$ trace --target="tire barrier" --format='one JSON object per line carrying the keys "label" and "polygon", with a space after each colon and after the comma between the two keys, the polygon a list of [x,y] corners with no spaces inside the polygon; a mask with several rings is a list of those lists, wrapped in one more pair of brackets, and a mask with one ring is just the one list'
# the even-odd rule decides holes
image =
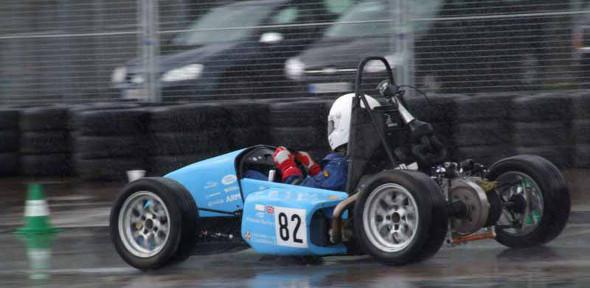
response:
{"label": "tire barrier", "polygon": [[68,109],[63,106],[43,106],[39,107],[32,107],[21,110],[19,121],[20,132],[20,164],[21,174],[27,176],[59,177],[68,176],[72,173],[71,150],[68,122],[69,116]]}
{"label": "tire barrier", "polygon": [[[294,98],[277,101],[234,101],[230,102],[175,104],[97,103],[83,105],[0,108],[0,176],[17,175],[19,171],[24,176],[68,176],[74,170],[82,180],[124,180],[126,170],[138,169],[147,170],[150,175],[162,175],[181,167],[220,154],[258,144],[284,145],[295,150],[307,150],[318,161],[329,152],[326,131],[326,119],[333,100],[313,98]],[[485,93],[469,96],[457,94],[429,95],[430,104],[420,95],[404,99],[408,108],[418,119],[432,123],[437,134],[451,150],[451,161],[472,158],[485,164],[490,164],[500,158],[518,153],[538,154],[547,158],[562,168],[573,167],[590,168],[590,99],[584,91],[573,94],[544,93],[536,95],[524,95]]]}
{"label": "tire barrier", "polygon": [[207,104],[189,104],[180,106],[153,107],[150,111],[150,119],[148,129],[148,147],[147,151],[149,174],[154,175],[163,175],[188,164],[230,151],[231,143],[231,137],[228,132],[228,117],[227,112],[221,105]]}
{"label": "tire barrier", "polygon": [[145,159],[147,138],[146,133],[149,116],[148,110],[141,108],[114,108],[108,105],[95,105],[73,110],[70,124],[73,129],[74,165],[76,174],[83,180],[103,180],[110,181],[126,179],[126,170],[146,169],[146,163]]}
{"label": "tire barrier", "polygon": [[454,158],[454,154],[456,153],[457,144],[453,136],[456,119],[457,109],[456,102],[460,99],[467,97],[461,94],[443,94],[429,95],[427,99],[421,95],[417,94],[414,97],[410,98],[406,95],[405,100],[406,106],[411,113],[418,119],[422,121],[429,122],[433,126],[435,134],[440,141],[447,147],[448,155],[451,159]]}
{"label": "tire barrier", "polygon": [[509,120],[510,111],[509,107],[514,96],[510,94],[482,93],[469,97],[465,97],[461,98],[456,101],[456,122],[453,133],[453,137],[457,147],[457,152],[454,160],[461,161],[459,160],[470,158],[478,162],[488,165],[504,157],[509,156],[514,154],[511,136],[512,126]]}
{"label": "tire barrier", "polygon": [[19,111],[15,109],[2,109],[0,112],[0,176],[10,176],[18,174],[19,164],[19,143],[20,139],[19,132]]}
{"label": "tire barrier", "polygon": [[326,122],[329,109],[333,100],[325,99],[303,100],[302,101],[273,103],[269,105],[270,133],[270,140],[271,144],[285,146],[292,150],[307,151],[317,160],[322,159],[330,150],[329,144],[327,138],[327,126]]}
{"label": "tire barrier", "polygon": [[570,167],[572,162],[570,129],[572,116],[571,109],[572,99],[568,94],[550,93],[543,93],[538,95],[522,96],[514,99],[511,106],[510,117],[513,122],[513,139],[516,152],[520,154],[535,154],[544,157],[552,162],[560,168],[565,168]]}
{"label": "tire barrier", "polygon": [[573,148],[574,167],[579,168],[590,168],[590,94],[583,91],[572,96],[572,110],[573,118],[571,128],[572,137],[575,145]]}

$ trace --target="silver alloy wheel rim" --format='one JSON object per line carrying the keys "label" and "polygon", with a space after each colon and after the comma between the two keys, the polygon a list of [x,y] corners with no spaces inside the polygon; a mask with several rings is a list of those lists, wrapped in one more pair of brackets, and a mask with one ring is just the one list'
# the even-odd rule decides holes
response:
{"label": "silver alloy wheel rim", "polygon": [[408,190],[399,184],[392,183],[388,183],[375,188],[368,197],[364,205],[363,214],[363,228],[368,239],[374,247],[384,252],[398,252],[406,248],[414,240],[419,223],[419,214],[415,199]]}
{"label": "silver alloy wheel rim", "polygon": [[525,199],[526,205],[524,213],[511,213],[506,209],[502,209],[502,213],[498,222],[499,225],[512,225],[515,221],[521,228],[508,228],[502,230],[505,232],[515,236],[522,236],[530,233],[538,227],[541,221],[544,209],[544,201],[542,192],[537,183],[529,176],[521,172],[511,171],[501,174],[497,179],[497,183],[501,186],[504,180],[518,179],[518,184],[509,186],[499,192],[502,200],[507,201],[513,196],[519,194]]}
{"label": "silver alloy wheel rim", "polygon": [[168,241],[170,229],[170,219],[168,209],[160,197],[153,192],[145,191],[138,191],[129,196],[122,205],[119,215],[118,223],[119,235],[126,249],[135,256],[145,258],[153,256],[160,252]]}

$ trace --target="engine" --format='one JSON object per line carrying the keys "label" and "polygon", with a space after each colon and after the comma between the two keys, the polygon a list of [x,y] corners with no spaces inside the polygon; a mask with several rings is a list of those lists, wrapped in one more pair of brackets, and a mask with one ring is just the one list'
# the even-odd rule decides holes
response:
{"label": "engine", "polygon": [[482,177],[485,171],[483,167],[475,167],[472,163],[468,165],[453,163],[446,163],[436,168],[435,172],[436,178],[447,198],[451,229],[455,235],[463,236],[475,233],[485,227],[493,226],[497,221],[500,216],[502,207],[501,206],[499,197],[495,190],[494,183],[486,180]]}

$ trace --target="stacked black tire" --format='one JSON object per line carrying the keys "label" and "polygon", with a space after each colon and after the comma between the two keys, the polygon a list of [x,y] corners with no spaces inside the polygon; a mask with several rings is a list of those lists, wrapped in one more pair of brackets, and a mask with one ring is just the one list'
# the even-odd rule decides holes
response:
{"label": "stacked black tire", "polygon": [[572,125],[572,131],[573,139],[575,142],[575,147],[573,152],[574,158],[574,167],[579,168],[590,168],[590,95],[587,93],[580,93],[574,96],[572,100],[572,112],[573,116]]}
{"label": "stacked black tire", "polygon": [[285,146],[292,150],[309,152],[314,158],[318,160],[331,150],[327,138],[327,117],[331,100],[316,99],[303,101],[274,103],[269,105],[270,124],[270,140],[273,145],[280,146]]}
{"label": "stacked black tire", "polygon": [[454,129],[454,140],[457,146],[456,155],[454,160],[461,161],[465,159],[472,159],[479,163],[490,165],[501,158],[513,155],[514,151],[511,138],[512,126],[509,118],[511,101],[514,97],[509,94],[495,94],[487,93],[459,99],[456,103],[456,123]]}
{"label": "stacked black tire", "polygon": [[69,116],[67,107],[49,106],[42,106],[22,109],[20,117],[20,164],[21,174],[25,176],[44,177],[58,177],[69,176],[72,170],[71,155],[70,134],[68,122]]}
{"label": "stacked black tire", "polygon": [[188,104],[190,105],[158,107],[151,109],[149,127],[149,140],[148,159],[151,175],[162,175],[189,164],[229,151],[231,145],[230,136],[227,130],[228,123],[226,110],[222,106],[205,104]]}
{"label": "stacked black tire", "polygon": [[5,176],[13,176],[18,174],[19,169],[19,153],[18,149],[20,140],[19,131],[19,111],[15,109],[6,109],[8,108],[0,110],[0,177]]}
{"label": "stacked black tire", "polygon": [[453,138],[456,110],[456,103],[459,99],[463,99],[465,96],[461,94],[439,94],[430,96],[426,99],[418,94],[412,98],[406,97],[406,104],[409,111],[418,119],[432,124],[436,137],[446,146],[448,153],[448,158],[452,158],[456,151],[456,145],[460,145],[460,143],[455,143],[455,139]]}
{"label": "stacked black tire", "polygon": [[565,94],[550,93],[536,95],[519,97],[514,100],[511,109],[511,118],[513,122],[513,140],[518,154],[532,154],[541,156],[549,160],[560,168],[565,168],[570,166],[572,160],[570,150],[571,145],[570,136],[571,106],[571,97]]}
{"label": "stacked black tire", "polygon": [[227,114],[225,117],[226,126],[226,130],[230,139],[230,146],[231,150],[234,150],[260,144],[270,144],[269,119],[269,108],[267,103],[237,103],[226,105],[224,108]]}
{"label": "stacked black tire", "polygon": [[146,129],[149,115],[147,109],[137,108],[127,108],[115,109],[107,107],[93,107],[72,111],[72,126],[74,130],[73,144],[75,153],[74,157],[75,169],[78,176],[83,180],[121,181],[126,179],[126,170],[146,169],[145,157],[147,140]]}

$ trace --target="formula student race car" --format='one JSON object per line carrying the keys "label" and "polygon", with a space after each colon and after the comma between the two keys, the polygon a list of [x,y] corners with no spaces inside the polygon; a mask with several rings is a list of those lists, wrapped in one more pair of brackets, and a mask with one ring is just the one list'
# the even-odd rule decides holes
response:
{"label": "formula student race car", "polygon": [[[519,155],[503,159],[487,168],[472,161],[446,162],[446,150],[434,135],[431,125],[414,118],[403,104],[403,91],[395,83],[389,65],[382,57],[369,57],[359,64],[353,101],[351,129],[347,155],[349,166],[346,191],[333,191],[280,183],[272,160],[273,147],[261,145],[239,150],[192,164],[160,177],[141,178],[127,184],[115,202],[110,215],[110,232],[117,251],[127,263],[142,270],[153,269],[184,260],[189,256],[249,247],[262,254],[304,256],[346,255],[367,253],[385,264],[401,265],[426,259],[435,254],[445,242],[452,245],[480,239],[494,239],[509,247],[529,247],[549,242],[560,234],[568,219],[570,208],[569,191],[559,170],[549,161],[535,155]],[[382,61],[389,73],[389,79],[378,85],[382,105],[371,109],[361,88],[363,67],[370,61]],[[247,178],[243,176],[247,170],[255,170],[270,176],[268,181]]]}

